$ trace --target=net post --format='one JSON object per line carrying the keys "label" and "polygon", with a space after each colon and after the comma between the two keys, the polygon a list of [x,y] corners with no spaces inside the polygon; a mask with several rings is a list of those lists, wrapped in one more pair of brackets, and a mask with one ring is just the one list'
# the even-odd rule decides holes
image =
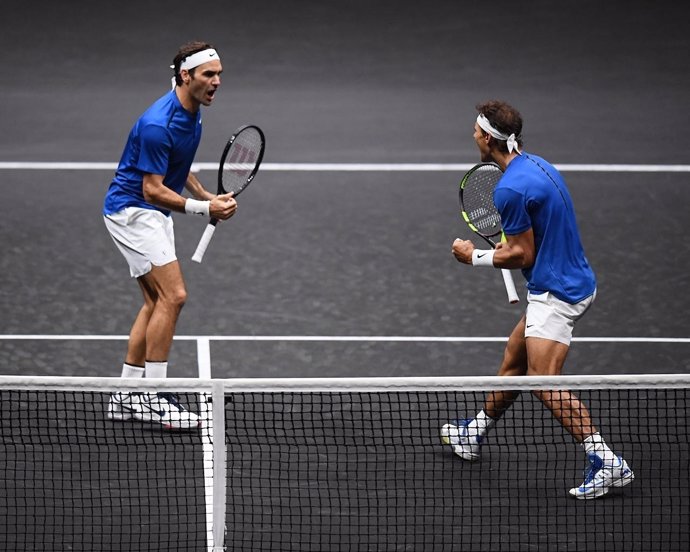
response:
{"label": "net post", "polygon": [[212,526],[213,538],[213,552],[222,552],[226,550],[225,543],[226,491],[226,461],[225,416],[225,399],[224,384],[222,380],[215,380],[212,385],[212,414],[214,426],[213,451],[213,522]]}

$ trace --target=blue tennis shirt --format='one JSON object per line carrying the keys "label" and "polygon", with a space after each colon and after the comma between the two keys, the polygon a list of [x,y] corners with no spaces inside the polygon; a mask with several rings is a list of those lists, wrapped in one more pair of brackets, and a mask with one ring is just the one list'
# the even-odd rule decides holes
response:
{"label": "blue tennis shirt", "polygon": [[579,302],[592,294],[596,287],[596,279],[583,250],[571,197],[564,180],[558,171],[550,163],[537,156],[524,153],[511,161],[494,191],[494,202],[501,216],[504,232],[508,235],[517,235],[532,228],[535,240],[536,256],[534,266],[521,270],[527,281],[527,288],[533,293],[551,292],[558,298],[571,304]]}
{"label": "blue tennis shirt", "polygon": [[146,202],[143,195],[143,177],[145,173],[163,175],[165,185],[179,194],[182,193],[201,138],[201,111],[191,113],[184,109],[173,90],[156,101],[144,112],[134,125],[130,132],[114,178],[106,194],[103,211],[105,215],[116,213],[129,206],[158,210],[169,216],[170,211],[157,207]]}

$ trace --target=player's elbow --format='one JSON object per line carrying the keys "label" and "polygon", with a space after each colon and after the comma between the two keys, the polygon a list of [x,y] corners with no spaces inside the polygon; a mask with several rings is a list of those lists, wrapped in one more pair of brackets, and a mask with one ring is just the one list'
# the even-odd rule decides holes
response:
{"label": "player's elbow", "polygon": [[513,247],[511,250],[511,268],[518,269],[528,269],[532,267],[535,261],[535,257],[534,253],[524,248],[517,247]]}
{"label": "player's elbow", "polygon": [[142,189],[144,200],[148,203],[154,204],[156,201],[156,195],[154,189],[148,186],[143,186],[143,189]]}
{"label": "player's elbow", "polygon": [[163,176],[146,174],[143,179],[142,186],[142,194],[146,203],[158,204],[163,194],[164,196],[164,191]]}
{"label": "player's elbow", "polygon": [[523,250],[520,256],[519,261],[520,264],[519,268],[524,269],[528,269],[533,266],[535,261],[535,257],[534,253],[531,253]]}

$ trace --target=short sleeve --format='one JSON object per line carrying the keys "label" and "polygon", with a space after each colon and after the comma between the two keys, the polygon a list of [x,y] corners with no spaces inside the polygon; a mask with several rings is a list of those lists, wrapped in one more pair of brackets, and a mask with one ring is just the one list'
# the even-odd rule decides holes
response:
{"label": "short sleeve", "polygon": [[172,147],[172,139],[169,132],[164,128],[158,125],[151,125],[146,125],[141,129],[139,137],[140,145],[140,151],[139,158],[136,165],[141,172],[162,175],[166,175],[168,168],[169,157]]}
{"label": "short sleeve", "polygon": [[510,188],[498,186],[494,191],[493,199],[501,218],[504,233],[508,235],[516,235],[524,232],[532,228],[531,219],[525,205],[525,200],[522,194]]}

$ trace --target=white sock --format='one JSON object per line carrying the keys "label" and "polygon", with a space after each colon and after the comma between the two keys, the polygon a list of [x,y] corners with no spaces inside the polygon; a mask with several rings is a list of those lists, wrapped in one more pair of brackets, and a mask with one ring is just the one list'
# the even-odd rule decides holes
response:
{"label": "white sock", "polygon": [[617,464],[617,456],[608,446],[599,433],[595,433],[582,442],[582,446],[587,454],[593,453],[603,460],[605,464]]}
{"label": "white sock", "polygon": [[485,413],[482,409],[471,422],[467,426],[468,431],[468,435],[472,435],[483,436],[488,432],[495,423],[496,419],[492,418]]}
{"label": "white sock", "polygon": [[124,362],[122,369],[121,378],[142,378],[145,371],[143,367],[128,364]]}
{"label": "white sock", "polygon": [[145,366],[145,374],[146,378],[167,378],[167,369],[168,363],[167,361],[161,362],[154,362],[146,361]]}

